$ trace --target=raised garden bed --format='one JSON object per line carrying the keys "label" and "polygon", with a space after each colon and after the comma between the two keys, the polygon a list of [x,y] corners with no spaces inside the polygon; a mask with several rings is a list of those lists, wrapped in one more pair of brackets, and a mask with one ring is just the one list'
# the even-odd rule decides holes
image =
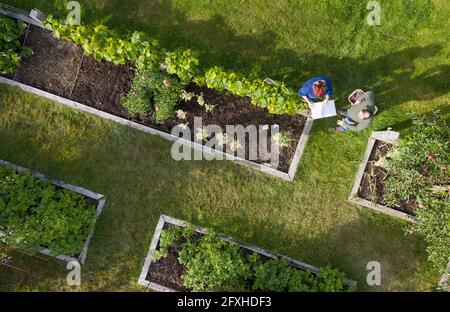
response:
{"label": "raised garden bed", "polygon": [[[103,195],[95,193],[80,187],[71,185],[57,180],[51,180],[41,173],[33,171],[2,160],[0,160],[0,166],[6,166],[11,168],[18,173],[28,173],[41,180],[46,180],[51,182],[57,189],[68,190],[83,196],[89,204],[96,208],[96,216],[91,227],[91,230],[84,242],[83,249],[78,254],[70,255],[61,254],[55,256],[53,252],[47,248],[43,247],[39,251],[40,253],[66,262],[77,261],[82,264],[84,264],[86,259],[90,242],[93,235],[96,221],[100,215],[106,202],[106,199]],[[1,238],[1,231],[0,236]]]}
{"label": "raised garden bed", "polygon": [[[82,48],[67,40],[53,38],[51,32],[31,24],[25,41],[33,50],[33,55],[22,63],[12,79],[0,77],[0,83],[16,86],[24,90],[56,101],[65,105],[103,117],[151,134],[155,134],[210,155],[216,155],[289,181],[293,180],[312,126],[313,120],[302,115],[273,115],[266,110],[251,104],[250,98],[230,95],[191,83],[186,90],[190,92],[203,93],[206,101],[215,105],[213,112],[207,112],[194,101],[182,102],[178,108],[186,112],[186,119],[171,118],[158,125],[151,114],[145,118],[137,118],[129,114],[119,101],[130,92],[135,73],[134,64],[116,65],[106,61],[99,62],[90,57],[84,57]],[[245,157],[239,157],[222,150],[212,149],[201,144],[193,142],[196,131],[193,127],[193,117],[203,117],[203,126],[214,124],[224,127],[228,125],[255,125],[256,127],[268,125],[280,125],[280,131],[291,133],[292,139],[288,146],[280,151],[279,166],[273,169],[265,159],[249,160],[249,150],[246,150]],[[192,134],[191,140],[185,140],[171,134],[172,128],[181,123],[188,123]]]}
{"label": "raised garden bed", "polygon": [[[156,262],[152,261],[155,252],[159,250],[160,246],[160,240],[162,231],[171,227],[181,227],[185,228],[191,226],[187,222],[172,218],[165,215],[161,215],[158,223],[144,264],[137,284],[156,291],[166,292],[189,291],[182,285],[181,277],[186,271],[185,267],[179,264],[178,259],[178,254],[176,250],[172,249],[167,257],[163,258]],[[257,247],[239,244],[229,237],[224,236],[220,236],[221,239],[230,243],[237,243],[244,252],[250,254],[255,253],[259,255],[264,259],[277,259],[281,258],[287,260],[289,264],[293,267],[303,271],[309,271],[315,274],[320,270],[317,267],[292,259],[283,255],[276,255]],[[348,279],[344,279],[344,284],[349,287],[356,287],[356,282]],[[207,230],[202,228],[195,227],[194,229],[199,235],[203,235],[207,234]]]}
{"label": "raised garden bed", "polygon": [[[360,166],[353,186],[352,192],[349,198],[350,202],[399,218],[412,222],[414,219],[414,210],[417,206],[416,202],[412,201],[398,205],[395,209],[385,206],[383,197],[384,183],[387,177],[386,171],[376,165],[376,163],[381,157],[386,155],[394,146],[398,144],[399,133],[391,131],[384,131],[380,132],[374,132],[369,139],[368,144],[363,161]],[[376,185],[375,190],[371,185]]]}

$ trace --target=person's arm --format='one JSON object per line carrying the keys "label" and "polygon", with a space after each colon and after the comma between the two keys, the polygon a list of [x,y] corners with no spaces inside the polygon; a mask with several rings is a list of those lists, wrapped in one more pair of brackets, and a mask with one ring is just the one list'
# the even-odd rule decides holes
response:
{"label": "person's arm", "polygon": [[302,97],[308,105],[311,110],[312,108],[312,104],[313,104],[307,96],[302,96]]}

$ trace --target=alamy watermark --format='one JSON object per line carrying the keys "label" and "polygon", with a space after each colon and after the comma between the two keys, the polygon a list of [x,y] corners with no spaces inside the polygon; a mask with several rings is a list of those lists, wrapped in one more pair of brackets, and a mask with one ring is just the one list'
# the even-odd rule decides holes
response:
{"label": "alamy watermark", "polygon": [[369,286],[380,286],[381,284],[381,264],[377,261],[370,261],[369,263],[368,261],[366,268],[369,272],[367,276],[366,281]]}
{"label": "alamy watermark", "polygon": [[380,26],[381,24],[381,6],[379,2],[377,1],[371,1],[367,3],[367,10],[371,10],[370,11],[366,18],[367,24],[371,26]]}
{"label": "alamy watermark", "polygon": [[71,25],[81,25],[81,6],[79,2],[77,1],[69,1],[66,6],[67,10],[71,10],[70,11],[67,16],[66,20],[66,24]]}
{"label": "alamy watermark", "polygon": [[[280,156],[280,133],[278,125],[267,125],[261,126],[249,125],[245,127],[241,125],[226,125],[224,130],[220,125],[213,125],[203,126],[203,121],[201,117],[195,117],[193,128],[196,133],[192,133],[191,128],[184,124],[179,125],[173,128],[171,134],[179,138],[173,145],[171,151],[172,158],[177,161],[186,160],[227,160],[246,159],[252,161],[257,161],[276,169],[279,167]],[[197,145],[201,150],[195,148],[192,154],[192,149],[193,145]]]}
{"label": "alamy watermark", "polygon": [[67,265],[66,269],[70,271],[66,277],[67,284],[70,286],[80,286],[81,284],[81,264],[77,261],[71,261],[67,263]]}

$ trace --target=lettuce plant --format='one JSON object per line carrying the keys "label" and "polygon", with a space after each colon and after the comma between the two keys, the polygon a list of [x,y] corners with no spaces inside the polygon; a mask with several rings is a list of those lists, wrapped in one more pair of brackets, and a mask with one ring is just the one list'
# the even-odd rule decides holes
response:
{"label": "lettuce plant", "polygon": [[6,17],[0,17],[0,74],[12,74],[20,65],[22,59],[31,55],[33,51],[28,47],[22,46],[20,39],[27,27],[23,21],[15,21]]}

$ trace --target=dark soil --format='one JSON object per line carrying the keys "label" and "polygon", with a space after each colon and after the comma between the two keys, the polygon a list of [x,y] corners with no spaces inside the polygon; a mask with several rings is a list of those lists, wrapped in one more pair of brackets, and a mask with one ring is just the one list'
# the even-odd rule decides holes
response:
{"label": "dark soil", "polygon": [[[108,62],[97,62],[92,58],[84,59],[77,83],[71,98],[73,100],[101,110],[157,129],[168,133],[172,133],[172,128],[182,123],[187,124],[191,130],[191,140],[193,140],[196,132],[194,128],[194,117],[202,117],[203,126],[218,125],[225,131],[227,125],[241,125],[245,127],[249,125],[261,126],[278,124],[281,131],[289,131],[292,135],[292,140],[290,146],[281,150],[278,170],[288,172],[306,121],[306,117],[299,115],[292,116],[288,115],[273,115],[266,110],[251,104],[250,98],[230,95],[193,84],[189,85],[186,90],[199,95],[203,93],[206,103],[216,105],[213,111],[207,113],[205,108],[199,105],[195,98],[188,102],[181,102],[177,108],[186,112],[186,119],[181,119],[176,117],[168,119],[164,124],[157,124],[152,113],[145,118],[138,118],[129,114],[121,104],[121,98],[130,91],[134,74],[134,70],[131,64],[118,66]],[[258,156],[257,163],[266,163],[271,161],[262,159]],[[246,144],[246,158],[249,158],[248,144]],[[266,151],[270,152],[270,138],[268,138],[268,147]]]}
{"label": "dark soil", "polygon": [[[152,113],[145,118],[140,119],[128,114],[127,110],[121,105],[121,100],[131,89],[135,73],[134,64],[116,65],[106,61],[100,62],[96,61],[92,57],[83,57],[83,49],[66,40],[53,38],[49,31],[32,26],[25,43],[33,48],[33,56],[23,61],[22,65],[17,74],[17,80],[26,84],[98,109],[111,114],[131,120],[170,133],[174,127],[182,123],[187,124],[191,131],[191,137],[193,141],[197,130],[194,127],[194,117],[202,117],[203,126],[214,125],[221,126],[224,133],[227,125],[241,125],[245,127],[252,125],[257,127],[267,125],[271,126],[277,124],[281,132],[290,132],[292,137],[290,145],[280,151],[278,170],[288,172],[306,121],[306,117],[299,115],[273,115],[266,110],[251,104],[250,98],[231,95],[192,84],[188,86],[187,91],[199,95],[203,92],[206,103],[215,105],[214,111],[207,113],[205,108],[198,104],[195,97],[192,101],[180,103],[177,109],[183,110],[186,114],[185,120],[175,117],[168,120],[163,124],[156,124]],[[260,164],[272,162],[257,152],[257,159],[249,159],[248,134],[245,143],[241,142],[245,149],[245,158]],[[270,130],[267,139],[267,153],[271,152]]]}
{"label": "dark soil", "polygon": [[[388,172],[384,169],[375,165],[378,160],[389,152],[394,146],[391,144],[377,140],[375,144],[360,185],[358,195],[362,198],[377,203],[377,204],[387,206],[384,199],[385,187],[385,182],[390,176]],[[411,201],[401,203],[391,208],[408,214],[414,216],[414,210],[419,206],[415,197],[409,200]]]}
{"label": "dark soil", "polygon": [[74,86],[80,64],[83,54],[83,50],[71,42],[54,38],[50,31],[31,25],[24,45],[31,47],[33,51],[33,56],[23,59],[22,63],[16,74],[16,80],[27,85],[64,97],[68,98]]}
{"label": "dark soil", "polygon": [[[174,127],[182,123],[187,124],[191,131],[191,140],[195,140],[194,117],[202,117],[202,126],[215,125],[220,126],[225,133],[227,125],[241,125],[245,127],[253,124],[259,130],[259,126],[270,125],[279,125],[281,132],[290,132],[292,135],[292,140],[289,146],[280,150],[280,157],[278,171],[288,172],[307,119],[303,116],[299,115],[277,115],[271,114],[265,109],[259,107],[252,104],[250,98],[231,95],[204,87],[200,87],[192,83],[185,89],[198,95],[203,94],[206,103],[215,105],[214,111],[209,112],[197,103],[196,96],[193,100],[186,102],[182,101],[176,108],[182,110],[186,113],[186,119],[181,119],[176,117],[168,119],[164,124],[156,124],[152,115],[145,119],[138,121],[151,126],[170,133]],[[249,159],[248,135],[246,135],[246,143],[241,145],[246,147],[245,159]],[[262,159],[258,153],[258,159],[250,159],[258,163],[269,163],[271,160]],[[267,139],[267,153],[271,151],[270,136]],[[227,151],[224,146],[223,151]]]}
{"label": "dark soil", "polygon": [[132,64],[122,65],[116,65],[106,61],[98,62],[91,56],[89,57],[84,57],[75,87],[70,99],[83,104],[88,105],[118,116],[127,117],[126,111],[120,104],[121,97],[127,94],[131,89],[132,82],[134,78],[134,67]]}

